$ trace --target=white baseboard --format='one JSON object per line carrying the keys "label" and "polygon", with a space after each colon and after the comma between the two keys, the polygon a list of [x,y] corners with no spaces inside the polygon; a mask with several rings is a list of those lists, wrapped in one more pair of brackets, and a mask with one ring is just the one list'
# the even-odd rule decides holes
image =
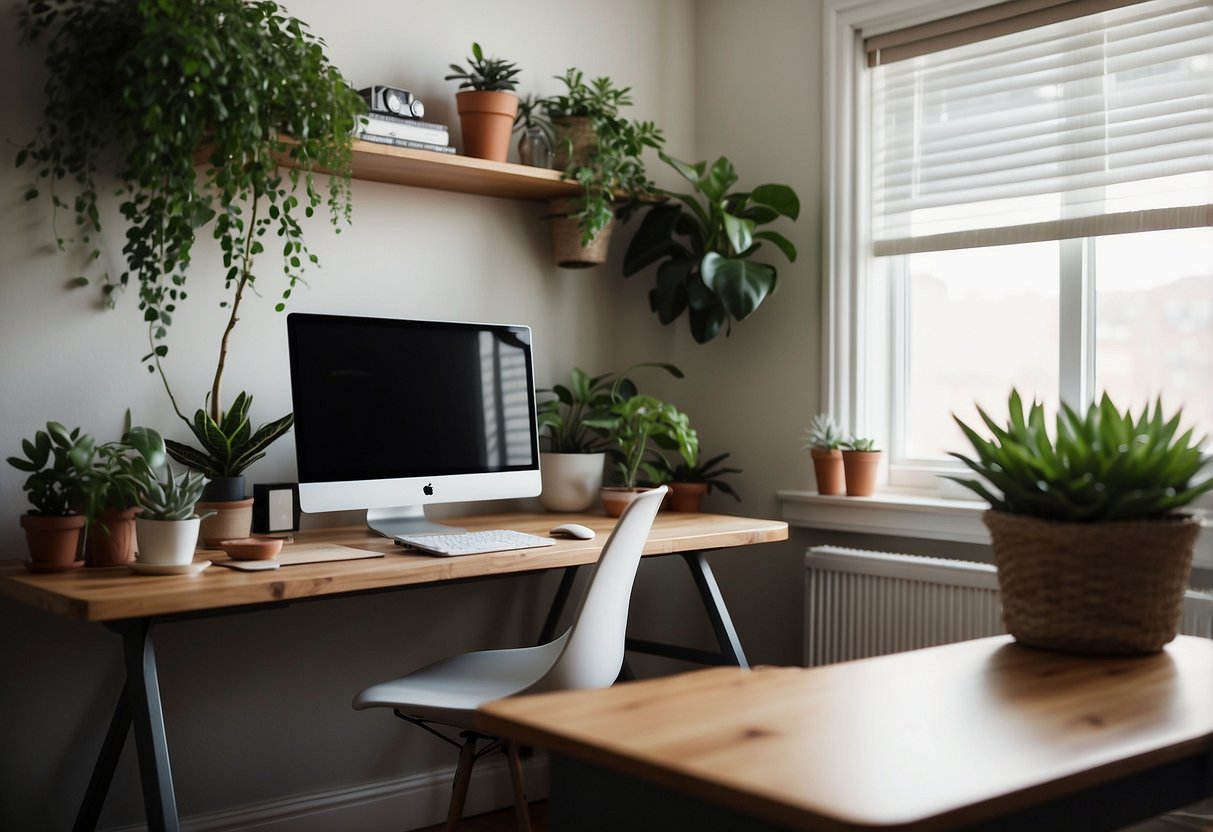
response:
{"label": "white baseboard", "polygon": [[[436,825],[445,821],[454,771],[452,766],[405,777],[359,784],[282,798],[181,818],[181,832],[330,832],[337,829],[356,829],[362,832],[398,832]],[[511,806],[513,801],[505,757],[494,755],[477,764],[474,769],[464,814],[470,816]],[[547,756],[537,753],[523,762],[527,795],[530,800],[545,799],[548,793]],[[109,828],[105,832],[139,832],[146,829],[145,824]]]}

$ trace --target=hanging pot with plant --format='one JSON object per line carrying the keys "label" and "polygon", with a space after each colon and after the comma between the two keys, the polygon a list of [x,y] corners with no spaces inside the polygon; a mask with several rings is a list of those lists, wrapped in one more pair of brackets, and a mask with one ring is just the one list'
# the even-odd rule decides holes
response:
{"label": "hanging pot with plant", "polygon": [[507,159],[515,119],[520,102],[515,92],[517,84],[516,78],[520,71],[514,63],[497,58],[486,58],[480,45],[473,42],[467,69],[457,64],[450,64],[453,74],[443,76],[445,80],[461,80],[455,100],[460,119],[464,153],[469,156],[501,162]]}

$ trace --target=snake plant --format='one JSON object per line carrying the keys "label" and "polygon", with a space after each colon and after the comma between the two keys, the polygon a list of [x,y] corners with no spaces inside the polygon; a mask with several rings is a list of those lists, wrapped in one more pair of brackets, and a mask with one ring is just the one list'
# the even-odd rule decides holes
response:
{"label": "snake plant", "polygon": [[1061,521],[1092,522],[1165,517],[1213,489],[1213,477],[1198,478],[1211,459],[1199,449],[1204,440],[1193,441],[1192,429],[1179,434],[1180,412],[1165,418],[1160,400],[1143,408],[1136,419],[1129,409],[1119,411],[1106,393],[1081,414],[1065,404],[1056,418],[1054,437],[1048,434],[1043,406],[1035,401],[1025,415],[1022,398],[1013,389],[1009,399],[1009,419],[1003,427],[979,407],[978,414],[994,436],[988,440],[954,416],[976,452],[976,459],[955,452],[951,453],[990,484],[958,476],[949,477],[978,494],[999,511]]}

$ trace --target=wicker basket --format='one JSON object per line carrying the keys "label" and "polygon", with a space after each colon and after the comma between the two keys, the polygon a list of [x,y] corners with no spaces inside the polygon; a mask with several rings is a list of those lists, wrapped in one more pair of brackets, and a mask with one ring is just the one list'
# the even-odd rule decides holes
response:
{"label": "wicker basket", "polygon": [[1018,640],[1028,645],[1072,652],[1103,654],[1135,654],[1157,652],[1175,637],[1199,527],[1197,520],[1185,515],[1165,519],[1086,523],[1051,521],[990,510],[982,517],[990,531],[1001,592],[1005,627]]}
{"label": "wicker basket", "polygon": [[567,214],[575,210],[577,201],[570,199],[560,199],[549,202],[549,218],[554,259],[558,267],[573,269],[590,267],[602,264],[607,258],[612,230],[615,224],[613,220],[604,228],[598,232],[588,245],[582,246],[581,230],[577,220],[570,218]]}

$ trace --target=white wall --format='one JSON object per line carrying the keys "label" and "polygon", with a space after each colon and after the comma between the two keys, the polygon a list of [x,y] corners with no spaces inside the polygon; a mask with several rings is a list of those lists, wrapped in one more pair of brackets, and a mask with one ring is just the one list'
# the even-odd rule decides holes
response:
{"label": "white wall", "polygon": [[[650,276],[619,277],[624,232],[607,266],[582,273],[552,268],[539,205],[362,182],[354,183],[354,225],[334,236],[321,218],[310,223],[308,242],[322,262],[290,302],[293,310],[524,322],[535,329],[538,380],[544,387],[576,366],[602,373],[638,360],[673,360],[688,373],[682,382],[653,379],[653,387],[693,415],[708,453],[732,451],[744,503],[712,496],[708,510],[777,517],[776,488],[810,486],[811,476],[797,438],[817,404],[819,383],[819,4],[780,0],[741,4],[715,0],[618,0],[609,4],[538,0],[404,4],[382,0],[293,0],[288,7],[326,40],[330,57],[355,84],[390,83],[410,88],[427,103],[429,117],[454,124],[453,83],[440,80],[448,63],[465,59],[472,40],[522,65],[522,92],[554,93],[561,86],[551,77],[574,65],[633,87],[636,117],[654,119],[665,129],[671,154],[687,160],[728,154],[748,187],[769,180],[794,185],[804,212],[790,234],[801,251],[798,263],[781,267],[780,293],[728,338],[700,347],[682,322],[663,328],[646,307]],[[354,713],[347,702],[359,687],[453,651],[532,639],[552,589],[552,578],[532,577],[337,601],[163,627],[157,641],[179,805],[185,815],[450,765],[449,751],[383,714]],[[158,381],[138,364],[147,342],[133,296],[103,312],[91,290],[67,292],[63,285],[76,267],[70,257],[52,254],[49,204],[21,200],[28,173],[12,170],[15,146],[29,137],[41,113],[41,70],[37,52],[16,44],[14,0],[0,0],[0,139],[0,353],[3,357],[0,450],[6,456],[48,418],[81,425],[104,439],[116,437],[128,406],[138,422],[180,434]],[[74,623],[0,600],[0,665],[6,669],[0,700],[0,829],[62,829],[70,823],[120,683],[118,639],[99,626]],[[800,658],[801,538],[790,543],[729,552],[713,558],[752,660],[791,663]],[[265,299],[250,303],[236,331],[226,389],[254,392],[254,418],[265,421],[289,410],[283,316],[272,311],[278,264],[266,256],[261,267]],[[175,317],[168,368],[177,393],[195,408],[208,384],[223,318],[217,253],[201,242],[191,273],[189,302]],[[675,562],[645,564],[635,604],[637,627],[645,635],[681,634],[702,641],[705,630]],[[18,558],[25,550],[16,519],[25,506],[17,472],[0,468],[0,550]],[[132,754],[126,753],[101,824],[136,823],[143,815]],[[293,449],[286,440],[249,472],[252,482],[294,479]],[[122,239],[111,211],[107,251],[116,258]],[[654,164],[659,182],[677,181]]]}

